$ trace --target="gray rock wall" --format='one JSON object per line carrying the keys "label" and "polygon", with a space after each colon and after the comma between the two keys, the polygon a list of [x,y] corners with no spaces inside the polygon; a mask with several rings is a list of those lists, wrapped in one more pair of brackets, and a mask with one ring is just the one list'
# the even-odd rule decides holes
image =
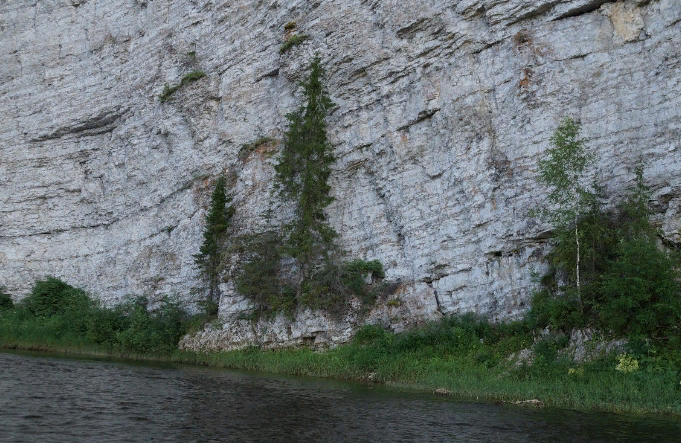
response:
{"label": "gray rock wall", "polygon": [[[35,279],[51,273],[86,289],[112,304],[129,293],[189,295],[198,283],[191,255],[198,251],[212,177],[227,170],[238,174],[232,186],[237,211],[234,235],[265,225],[260,213],[270,207],[282,218],[287,212],[270,193],[277,145],[265,146],[242,161],[239,148],[261,136],[281,137],[287,113],[294,109],[300,94],[296,87],[312,54],[319,53],[329,74],[329,90],[338,107],[329,119],[329,133],[337,155],[332,182],[336,200],[329,210],[330,219],[352,257],[382,260],[390,280],[399,280],[410,288],[404,297],[422,301],[381,322],[401,323],[462,311],[477,311],[497,319],[517,316],[528,304],[531,269],[541,270],[548,227],[528,217],[528,208],[541,204],[544,191],[535,181],[538,157],[548,146],[548,139],[563,115],[576,118],[599,162],[595,171],[615,200],[632,184],[634,165],[643,160],[660,224],[668,240],[681,242],[681,3],[677,0],[627,1],[581,0],[335,1],[81,0],[19,0],[0,3],[0,282],[17,298],[26,293]],[[179,90],[164,104],[157,99],[166,83],[173,85],[194,68],[204,70],[208,76]],[[311,38],[282,55],[278,52],[290,21]],[[220,311],[227,322],[239,300],[228,290]]]}

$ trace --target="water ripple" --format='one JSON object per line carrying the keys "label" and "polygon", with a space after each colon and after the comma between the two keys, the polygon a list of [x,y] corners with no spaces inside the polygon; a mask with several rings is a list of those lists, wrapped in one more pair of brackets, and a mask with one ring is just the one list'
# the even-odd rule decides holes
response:
{"label": "water ripple", "polygon": [[538,410],[509,408],[488,403],[454,401],[350,383],[304,379],[172,365],[143,365],[104,360],[82,360],[37,354],[0,352],[0,442],[119,442],[123,441],[206,442],[505,442],[589,443],[632,442],[679,443],[681,434],[681,422],[675,419],[546,409]]}

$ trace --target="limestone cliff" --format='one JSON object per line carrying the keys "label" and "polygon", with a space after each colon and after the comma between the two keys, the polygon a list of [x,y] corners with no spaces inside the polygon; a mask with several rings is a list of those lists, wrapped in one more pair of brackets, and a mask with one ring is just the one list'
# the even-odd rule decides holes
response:
{"label": "limestone cliff", "polygon": [[[300,0],[14,0],[0,3],[0,280],[16,298],[23,296],[35,279],[51,273],[112,303],[129,293],[188,295],[198,283],[191,255],[198,251],[211,178],[226,170],[237,174],[232,186],[236,210],[235,235],[255,230],[265,222],[259,214],[271,206],[278,215],[287,212],[270,194],[275,143],[240,157],[240,147],[262,136],[279,138],[286,125],[284,115],[297,105],[297,83],[312,55],[318,51],[329,74],[329,90],[338,107],[327,122],[337,158],[332,179],[335,201],[328,213],[351,257],[382,260],[390,281],[399,281],[400,306],[380,305],[368,319],[398,328],[447,313],[477,311],[497,319],[517,316],[528,304],[531,269],[541,269],[548,227],[528,217],[527,210],[541,202],[544,191],[535,181],[537,159],[560,118],[568,114],[580,123],[589,148],[599,154],[597,173],[614,200],[633,182],[633,166],[642,160],[653,192],[656,218],[669,241],[681,242],[681,3],[677,0],[462,0],[458,1]],[[220,310],[225,327],[194,338],[187,346],[231,347],[257,341],[273,345],[346,340],[358,320],[351,316],[338,323],[317,313],[303,313],[295,324],[281,318],[257,326],[236,318],[245,305],[226,284]],[[207,76],[178,90],[168,102],[158,100],[165,84],[177,85],[185,74],[199,68]],[[278,49],[291,32],[283,27],[292,20],[308,39],[282,55]]]}

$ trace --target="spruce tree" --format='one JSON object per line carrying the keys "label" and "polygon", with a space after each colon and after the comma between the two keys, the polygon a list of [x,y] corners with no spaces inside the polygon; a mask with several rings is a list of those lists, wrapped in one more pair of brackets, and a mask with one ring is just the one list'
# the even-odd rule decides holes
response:
{"label": "spruce tree", "polygon": [[226,179],[222,175],[218,180],[213,191],[211,201],[211,206],[206,216],[206,224],[203,236],[204,240],[199,253],[193,256],[195,263],[199,269],[202,277],[207,281],[209,289],[209,294],[211,301],[216,302],[219,295],[219,277],[221,258],[221,248],[225,241],[232,216],[234,211],[230,204],[232,199],[226,195]]}
{"label": "spruce tree", "polygon": [[305,100],[296,111],[287,115],[289,128],[285,135],[283,152],[279,164],[275,166],[276,174],[276,182],[282,198],[295,204],[295,215],[293,220],[284,226],[284,236],[283,253],[295,259],[297,267],[296,296],[300,299],[303,283],[314,270],[314,265],[321,259],[327,259],[330,252],[335,246],[336,232],[328,223],[324,210],[334,199],[329,195],[331,188],[327,181],[331,173],[330,165],[335,160],[330,143],[327,138],[325,118],[334,106],[324,85],[325,75],[319,56],[315,56],[309,68],[309,75],[301,84]]}

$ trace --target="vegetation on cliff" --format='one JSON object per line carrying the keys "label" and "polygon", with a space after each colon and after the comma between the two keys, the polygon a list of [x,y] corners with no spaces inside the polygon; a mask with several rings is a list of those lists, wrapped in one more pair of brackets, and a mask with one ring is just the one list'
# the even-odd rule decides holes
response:
{"label": "vegetation on cliff", "polygon": [[606,331],[617,337],[626,337],[633,342],[644,341],[652,351],[681,363],[681,252],[675,247],[668,248],[659,244],[658,230],[651,221],[651,212],[648,205],[651,196],[644,182],[644,168],[640,164],[635,170],[635,185],[625,200],[608,210],[604,209],[605,196],[597,180],[593,180],[590,190],[583,186],[585,169],[591,159],[578,135],[578,127],[567,118],[561,124],[551,140],[554,148],[548,151],[547,159],[540,161],[540,181],[549,186],[551,191],[548,199],[552,206],[542,212],[554,226],[554,248],[548,256],[549,272],[541,278],[541,286],[534,296],[527,320],[532,328],[547,328],[568,333],[574,329],[588,327]]}
{"label": "vegetation on cliff", "polygon": [[199,70],[195,70],[187,74],[181,79],[180,83],[172,87],[167,84],[165,84],[162,92],[159,97],[160,101],[164,102],[170,99],[172,95],[176,92],[181,88],[206,76],[204,72]]}
{"label": "vegetation on cliff", "polygon": [[193,256],[196,265],[200,271],[201,275],[208,284],[210,302],[216,303],[219,298],[219,285],[221,256],[234,210],[230,204],[232,200],[226,193],[226,178],[222,175],[217,181],[211,199],[211,206],[206,215],[204,231],[203,235],[204,239],[199,252]]}
{"label": "vegetation on cliff", "polygon": [[315,57],[311,63],[308,77],[301,83],[304,101],[295,112],[287,114],[289,128],[285,135],[284,148],[278,163],[275,167],[276,175],[275,179],[282,199],[294,204],[295,212],[293,220],[283,226],[283,241],[281,246],[284,253],[295,261],[295,279],[296,298],[300,299],[304,281],[310,278],[316,264],[323,260],[328,261],[329,255],[336,247],[334,240],[339,234],[329,225],[325,210],[334,200],[330,195],[331,187],[328,182],[331,171],[330,165],[335,161],[330,143],[327,138],[325,118],[334,105],[324,85],[324,74],[319,57]]}
{"label": "vegetation on cliff", "polygon": [[[216,353],[187,353],[176,349],[180,337],[209,320],[206,314],[191,316],[168,297],[152,305],[144,297],[130,298],[114,308],[103,307],[83,291],[52,277],[36,282],[30,295],[16,304],[0,290],[0,347],[100,352],[228,367],[372,381],[470,396],[508,400],[538,398],[548,405],[614,410],[681,414],[681,254],[675,245],[663,246],[651,216],[643,166],[635,169],[635,185],[623,202],[606,206],[606,197],[597,180],[585,185],[590,156],[574,122],[564,119],[551,140],[552,146],[539,165],[541,182],[549,187],[549,206],[539,214],[552,224],[554,249],[546,256],[550,270],[541,277],[529,311],[522,321],[494,325],[472,315],[448,318],[417,330],[395,335],[376,326],[364,326],[350,343],[321,353],[308,349],[262,352],[256,346],[240,351]],[[332,311],[355,296],[370,306],[381,290],[365,281],[368,274],[383,279],[384,269],[379,261],[344,261],[324,211],[332,201],[328,180],[333,159],[323,120],[333,105],[323,85],[323,71],[316,57],[303,87],[305,101],[297,111],[289,115],[289,128],[275,173],[281,196],[295,207],[293,218],[281,230],[269,229],[229,245],[245,257],[235,282],[237,290],[252,300],[260,311],[292,313],[301,305]],[[217,181],[206,223],[204,242],[195,258],[215,295],[232,211],[222,178]],[[587,329],[601,331],[601,341],[627,339],[612,352],[603,352],[591,361],[577,363],[569,356],[570,334]]]}
{"label": "vegetation on cliff", "polygon": [[[493,325],[471,314],[443,319],[423,328],[399,334],[391,333],[378,326],[366,326],[358,331],[350,343],[322,352],[307,348],[265,351],[253,346],[240,351],[201,353],[180,351],[176,348],[177,338],[191,326],[190,319],[169,301],[151,312],[136,298],[115,309],[86,308],[80,292],[52,278],[36,284],[40,300],[20,303],[17,308],[0,313],[0,347],[103,354],[231,368],[364,381],[464,397],[508,401],[539,399],[543,405],[598,410],[681,414],[681,376],[678,364],[659,359],[657,355],[631,344],[626,354],[602,352],[593,361],[574,363],[565,350],[568,341],[548,335],[541,337],[524,321]],[[45,299],[74,300],[74,305],[61,306],[48,316],[36,316],[28,305],[47,307]],[[533,358],[523,358],[529,348]]]}
{"label": "vegetation on cliff", "polygon": [[[244,237],[237,249],[243,250],[243,259],[235,280],[237,291],[254,302],[256,315],[266,311],[271,313],[282,312],[293,316],[298,307],[307,306],[333,313],[340,313],[348,309],[350,299],[356,297],[365,305],[371,305],[385,288],[380,285],[370,286],[364,277],[384,278],[383,264],[376,260],[369,261],[359,260],[345,261],[340,247],[336,242],[338,234],[329,223],[325,210],[333,201],[329,179],[334,158],[332,147],[327,137],[325,120],[334,105],[325,86],[326,75],[317,55],[310,64],[307,77],[300,83],[303,99],[298,109],[286,115],[289,125],[284,138],[282,151],[275,168],[275,183],[279,198],[294,209],[292,219],[280,227],[271,227],[265,231]],[[248,144],[243,151],[252,150]]]}

